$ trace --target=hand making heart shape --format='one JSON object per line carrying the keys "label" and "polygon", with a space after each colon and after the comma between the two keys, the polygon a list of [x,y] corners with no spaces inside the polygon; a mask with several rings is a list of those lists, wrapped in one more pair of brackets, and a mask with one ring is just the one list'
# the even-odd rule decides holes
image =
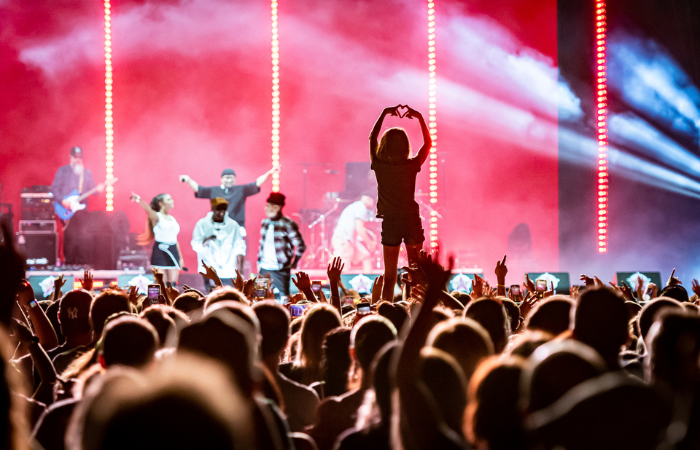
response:
{"label": "hand making heart shape", "polygon": [[404,118],[409,113],[409,109],[407,105],[401,105],[399,104],[396,109],[397,115],[398,113],[399,118]]}

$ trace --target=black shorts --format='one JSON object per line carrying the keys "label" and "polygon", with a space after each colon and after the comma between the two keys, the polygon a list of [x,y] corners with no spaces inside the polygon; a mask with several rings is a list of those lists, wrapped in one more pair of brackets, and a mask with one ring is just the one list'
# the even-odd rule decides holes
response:
{"label": "black shorts", "polygon": [[421,245],[425,240],[424,231],[422,227],[422,222],[420,216],[416,216],[411,218],[395,219],[384,218],[382,222],[381,241],[382,245],[389,246],[400,246],[403,240],[406,245]]}
{"label": "black shorts", "polygon": [[155,242],[153,248],[151,259],[151,266],[154,267],[164,269],[180,269],[179,262],[180,256],[176,244],[170,244]]}

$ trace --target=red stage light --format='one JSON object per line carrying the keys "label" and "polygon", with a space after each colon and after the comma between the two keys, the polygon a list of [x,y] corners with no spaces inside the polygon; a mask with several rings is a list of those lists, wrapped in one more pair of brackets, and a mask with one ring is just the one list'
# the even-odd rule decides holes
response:
{"label": "red stage light", "polygon": [[[111,36],[111,9],[110,0],[104,0],[104,18],[105,22],[104,26],[105,34],[104,41],[105,63],[105,136],[106,142],[105,153],[106,179],[114,177],[114,162],[113,141],[114,143],[112,104],[112,87],[113,81],[112,74],[111,47],[112,43]],[[106,211],[114,211],[114,187],[110,185],[105,188],[106,194]]]}
{"label": "red stage light", "polygon": [[[271,158],[273,167],[278,167],[280,164],[280,135],[279,131],[280,127],[280,104],[279,81],[279,50],[278,27],[278,0],[271,0],[271,14],[272,34],[271,49],[272,71],[272,115]],[[280,186],[279,173],[272,173],[272,192],[279,192]]]}

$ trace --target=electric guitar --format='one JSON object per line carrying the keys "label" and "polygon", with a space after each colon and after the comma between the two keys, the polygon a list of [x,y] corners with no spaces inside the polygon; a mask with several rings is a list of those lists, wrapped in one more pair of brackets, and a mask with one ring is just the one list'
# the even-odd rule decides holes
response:
{"label": "electric guitar", "polygon": [[[69,206],[67,209],[61,202],[57,201],[54,202],[54,208],[56,213],[60,219],[65,221],[69,219],[77,212],[86,208],[86,204],[79,203],[97,191],[100,186],[100,184],[94,188],[86,192],[81,195],[77,189],[75,189],[62,199],[69,202]],[[107,186],[113,185],[119,178],[111,178],[106,180],[102,185]]]}

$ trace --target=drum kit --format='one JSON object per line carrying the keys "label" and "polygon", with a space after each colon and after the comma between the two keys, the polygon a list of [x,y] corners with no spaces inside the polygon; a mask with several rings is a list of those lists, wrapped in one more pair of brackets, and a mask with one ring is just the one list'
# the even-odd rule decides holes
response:
{"label": "drum kit", "polygon": [[[346,191],[338,191],[325,193],[325,208],[319,209],[303,209],[299,211],[300,227],[307,245],[307,250],[299,263],[299,269],[311,270],[316,269],[325,270],[333,258],[331,239],[338,219],[343,210],[351,203],[357,200],[357,195]],[[381,219],[377,218],[371,221],[365,222],[365,226],[370,236],[377,238],[377,245],[371,255],[373,268],[379,271],[383,271],[383,265],[380,241],[381,231]],[[434,210],[428,203],[422,201],[422,197],[428,197],[429,193],[423,193],[419,190],[415,195],[416,201],[420,207],[424,230],[429,230],[429,223],[427,219]],[[402,245],[399,261],[399,268],[408,264],[405,250]],[[351,270],[350,264],[346,261],[345,270]]]}

